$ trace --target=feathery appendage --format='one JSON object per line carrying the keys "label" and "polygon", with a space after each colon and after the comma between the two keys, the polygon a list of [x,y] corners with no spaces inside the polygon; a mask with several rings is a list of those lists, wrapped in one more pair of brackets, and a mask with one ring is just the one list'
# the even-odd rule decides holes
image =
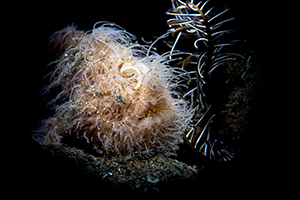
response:
{"label": "feathery appendage", "polygon": [[179,97],[175,80],[178,76],[176,74],[177,69],[167,66],[167,60],[171,53],[159,55],[147,47],[132,42],[133,36],[115,24],[100,22],[96,23],[92,31],[85,33],[69,27],[54,35],[51,41],[59,41],[65,51],[58,60],[50,79],[50,83],[46,90],[59,87],[60,91],[50,104],[55,110],[54,116],[44,121],[43,125],[33,137],[42,144],[60,144],[75,137],[79,141],[110,154],[128,154],[151,155],[158,152],[169,154],[178,149],[178,144],[182,142],[182,134],[185,130],[193,115],[193,111],[189,109],[187,102]]}
{"label": "feathery appendage", "polygon": [[186,57],[180,65],[190,73],[190,79],[186,82],[187,90],[183,95],[190,103],[195,112],[193,119],[193,124],[183,136],[191,148],[197,150],[210,158],[214,158],[218,160],[230,160],[233,156],[233,150],[229,150],[222,140],[222,135],[211,131],[213,121],[218,115],[217,100],[214,96],[215,91],[211,83],[211,77],[213,73],[218,67],[223,65],[232,60],[239,58],[245,59],[240,54],[224,52],[225,48],[236,43],[237,40],[223,42],[223,38],[234,31],[230,30],[222,30],[223,25],[233,20],[235,18],[221,19],[230,9],[227,9],[217,14],[212,13],[214,8],[207,8],[208,0],[204,2],[200,1],[196,3],[192,0],[185,1],[177,0],[172,0],[172,8],[166,13],[173,17],[166,22],[170,28],[169,32],[176,38],[171,48],[171,52],[177,50],[181,50],[178,46],[180,39],[184,36],[189,40],[193,40],[193,45],[196,50]]}

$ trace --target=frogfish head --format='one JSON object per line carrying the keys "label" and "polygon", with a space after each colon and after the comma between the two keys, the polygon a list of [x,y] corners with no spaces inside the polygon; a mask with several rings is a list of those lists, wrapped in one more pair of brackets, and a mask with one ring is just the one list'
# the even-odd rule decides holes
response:
{"label": "frogfish head", "polygon": [[174,68],[168,66],[166,61],[168,55],[161,56],[153,52],[149,54],[149,49],[145,46],[132,42],[133,36],[116,25],[108,24],[103,24],[89,32],[80,31],[73,27],[65,29],[54,35],[52,41],[59,41],[63,46],[64,51],[58,59],[54,67],[47,90],[51,91],[51,88],[59,88],[59,92],[51,104],[55,110],[55,115],[45,120],[34,138],[42,144],[62,144],[66,136],[73,135],[87,144],[110,154],[123,154],[128,155],[137,153],[141,155],[150,155],[158,152],[168,154],[178,149],[178,144],[182,142],[182,134],[187,127],[192,116],[188,103],[177,95],[176,89]]}

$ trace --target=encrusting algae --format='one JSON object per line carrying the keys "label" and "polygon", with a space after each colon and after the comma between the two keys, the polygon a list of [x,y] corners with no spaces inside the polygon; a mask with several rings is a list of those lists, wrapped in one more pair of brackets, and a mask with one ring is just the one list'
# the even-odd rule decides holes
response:
{"label": "encrusting algae", "polygon": [[147,47],[136,43],[132,43],[133,36],[116,25],[107,23],[97,23],[89,34],[76,30],[75,26],[70,26],[54,34],[51,41],[62,51],[66,49],[57,61],[50,78],[50,84],[46,87],[46,92],[52,88],[60,88],[60,92],[50,104],[55,108],[55,116],[45,120],[43,125],[33,137],[42,144],[61,144],[64,138],[74,135],[79,139],[83,139],[95,149],[106,152],[107,154],[130,155],[134,154],[149,156],[159,152],[169,154],[178,149],[178,144],[182,142],[182,132],[186,129],[192,115],[187,103],[177,95],[175,84],[175,68],[168,67],[167,62],[168,55],[161,56],[153,52]]}

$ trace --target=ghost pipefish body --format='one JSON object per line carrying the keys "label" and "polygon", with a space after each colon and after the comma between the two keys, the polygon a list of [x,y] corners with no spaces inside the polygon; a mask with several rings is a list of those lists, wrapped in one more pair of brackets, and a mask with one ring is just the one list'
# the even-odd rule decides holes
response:
{"label": "ghost pipefish body", "polygon": [[188,91],[182,95],[187,98],[191,105],[191,107],[195,109],[195,113],[192,124],[183,136],[188,145],[193,149],[212,159],[224,161],[232,159],[234,154],[233,151],[228,149],[220,137],[220,133],[216,133],[212,134],[211,128],[214,118],[218,115],[214,101],[210,94],[214,93],[211,88],[211,76],[216,68],[238,58],[245,59],[242,55],[235,53],[223,52],[224,48],[235,44],[237,40],[223,42],[222,38],[227,35],[233,32],[232,30],[221,30],[223,25],[233,20],[234,18],[220,20],[221,17],[230,10],[226,9],[218,14],[212,14],[214,8],[206,8],[209,1],[194,3],[193,0],[188,1],[172,0],[172,8],[166,13],[173,17],[166,22],[170,28],[169,30],[176,39],[172,45],[171,51],[178,50],[177,45],[184,34],[191,38],[194,38],[194,47],[196,51],[192,52],[187,62],[183,62],[182,68],[186,68],[188,64],[191,69],[190,74],[194,76],[189,79],[195,84],[189,84]]}

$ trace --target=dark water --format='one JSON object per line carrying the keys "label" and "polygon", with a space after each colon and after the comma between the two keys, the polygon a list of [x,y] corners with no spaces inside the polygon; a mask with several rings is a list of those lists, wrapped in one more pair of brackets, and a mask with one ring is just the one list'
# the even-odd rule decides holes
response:
{"label": "dark water", "polygon": [[[76,187],[86,187],[92,183],[83,176],[75,174],[72,170],[57,163],[51,156],[43,154],[35,143],[31,140],[30,135],[38,125],[38,121],[47,117],[50,113],[45,109],[46,103],[38,93],[45,84],[42,80],[43,75],[43,69],[49,61],[46,48],[48,39],[54,31],[60,29],[73,22],[82,30],[92,29],[94,23],[98,21],[109,21],[117,23],[133,34],[140,35],[146,38],[150,35],[162,35],[166,29],[164,22],[167,18],[164,14],[170,7],[169,1],[163,3],[159,0],[155,0],[150,2],[137,4],[138,3],[124,1],[120,2],[96,2],[89,4],[72,2],[68,5],[55,4],[51,2],[39,6],[26,4],[22,10],[15,13],[21,20],[17,22],[12,22],[7,25],[8,35],[12,38],[7,49],[9,64],[5,68],[3,79],[8,77],[8,82],[3,84],[3,98],[6,112],[4,124],[7,140],[2,140],[5,148],[4,154],[8,155],[8,171],[12,177],[8,182],[16,187],[21,187],[30,183],[31,187],[46,191],[53,186],[54,180],[59,188],[64,188],[76,185]],[[278,82],[279,72],[273,58],[276,53],[271,47],[273,42],[270,37],[274,28],[271,16],[271,9],[265,5],[260,5],[257,0],[249,2],[229,0],[228,5],[232,8],[237,20],[237,28],[241,37],[249,41],[250,47],[258,56],[259,61],[265,69],[265,79],[266,91],[257,110],[261,113],[256,121],[253,133],[241,154],[237,159],[230,163],[214,165],[203,170],[203,179],[195,180],[195,189],[198,185],[207,189],[231,191],[242,190],[250,192],[261,190],[273,177],[270,173],[270,169],[277,166],[274,162],[274,154],[278,154],[278,150],[272,142],[276,128],[273,123],[278,121],[274,109],[280,105],[280,101],[277,97],[277,89],[281,86]]]}

